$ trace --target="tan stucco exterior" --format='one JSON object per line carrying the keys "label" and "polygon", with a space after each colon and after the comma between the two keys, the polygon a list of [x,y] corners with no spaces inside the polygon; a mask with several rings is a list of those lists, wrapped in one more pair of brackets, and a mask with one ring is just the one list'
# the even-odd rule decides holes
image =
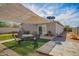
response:
{"label": "tan stucco exterior", "polygon": [[25,31],[30,31],[30,33],[34,33],[32,32],[37,31],[37,25],[33,24],[25,24],[22,26]]}
{"label": "tan stucco exterior", "polygon": [[56,35],[56,30],[55,32],[56,28],[54,21],[53,23],[50,23],[46,24],[47,28],[47,31],[51,31],[53,35]]}
{"label": "tan stucco exterior", "polygon": [[61,33],[64,31],[64,27],[61,25],[57,23],[55,23],[56,29],[56,35],[62,34]]}
{"label": "tan stucco exterior", "polygon": [[46,24],[47,26],[47,31],[51,31],[53,35],[57,35],[61,34],[64,30],[64,28],[59,22],[55,22],[54,20],[54,22]]}
{"label": "tan stucco exterior", "polygon": [[22,27],[27,31],[30,31],[31,33],[35,31],[37,31],[38,34],[39,32],[39,26],[43,27],[42,28],[42,35],[48,34],[46,33],[49,31],[51,31],[53,35],[58,35],[62,33],[64,29],[64,27],[58,23],[56,22],[48,22],[50,23],[38,24],[26,24]]}

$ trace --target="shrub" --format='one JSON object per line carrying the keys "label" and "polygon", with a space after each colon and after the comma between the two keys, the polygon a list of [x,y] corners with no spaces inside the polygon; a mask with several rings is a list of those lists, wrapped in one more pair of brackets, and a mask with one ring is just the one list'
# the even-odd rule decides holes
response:
{"label": "shrub", "polygon": [[50,31],[48,31],[46,35],[47,36],[53,36],[52,32]]}

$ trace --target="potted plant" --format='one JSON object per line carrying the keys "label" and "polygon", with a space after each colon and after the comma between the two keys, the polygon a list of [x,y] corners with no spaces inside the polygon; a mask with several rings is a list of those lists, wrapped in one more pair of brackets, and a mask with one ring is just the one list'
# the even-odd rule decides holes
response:
{"label": "potted plant", "polygon": [[48,31],[47,35],[49,36],[53,36],[52,32],[50,31]]}

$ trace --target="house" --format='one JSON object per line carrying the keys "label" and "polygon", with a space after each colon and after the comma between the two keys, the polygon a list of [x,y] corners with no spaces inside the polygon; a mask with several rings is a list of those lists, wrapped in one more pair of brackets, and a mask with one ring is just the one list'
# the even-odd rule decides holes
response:
{"label": "house", "polygon": [[72,30],[72,32],[76,33],[75,34],[79,35],[79,27],[73,27]]}
{"label": "house", "polygon": [[[51,22],[47,20],[41,19],[39,21],[37,17],[36,21],[34,18],[32,22],[30,19],[28,19],[26,24],[23,25],[23,27],[26,31],[30,31],[31,33],[35,31],[38,33],[41,33],[41,35],[45,35],[46,34],[50,31],[53,35],[57,35],[56,36],[60,34],[64,31],[64,27],[61,23],[57,21],[53,21]],[[33,21],[34,21],[34,22],[33,23]]]}
{"label": "house", "polygon": [[30,31],[30,33],[33,33],[35,30],[37,33],[41,33],[41,35],[44,35],[48,33],[48,31],[52,31],[50,32],[53,33],[53,35],[58,35],[62,33],[64,28],[62,24],[61,24],[57,21],[52,21],[46,20],[43,18],[34,13],[28,9],[23,6],[23,5],[16,3],[15,4],[9,3],[4,3],[6,4],[1,4],[0,7],[0,20],[8,20],[16,22],[23,23],[23,27],[25,31]]}
{"label": "house", "polygon": [[46,24],[47,28],[47,31],[50,31],[54,34],[52,35],[56,35],[56,36],[60,34],[64,31],[64,27],[60,22],[56,21],[51,21],[53,22],[48,22],[50,23]]}

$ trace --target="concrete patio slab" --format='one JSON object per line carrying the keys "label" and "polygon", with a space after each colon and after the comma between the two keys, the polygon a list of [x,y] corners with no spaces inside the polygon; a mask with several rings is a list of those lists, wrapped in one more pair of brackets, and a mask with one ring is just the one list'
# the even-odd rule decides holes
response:
{"label": "concrete patio slab", "polygon": [[45,54],[49,54],[49,53],[54,46],[55,46],[55,42],[50,41],[48,42],[44,45],[38,49],[36,50],[39,52],[41,52]]}
{"label": "concrete patio slab", "polygon": [[40,38],[51,40],[52,40],[57,36],[51,36],[53,37],[49,36],[40,36]]}
{"label": "concrete patio slab", "polygon": [[57,45],[50,51],[49,55],[60,56],[79,56],[79,43],[70,41],[65,41],[67,42],[62,42],[62,45]]}
{"label": "concrete patio slab", "polygon": [[42,53],[54,56],[79,56],[79,41],[75,42],[77,41],[69,41],[61,42],[61,44],[56,44],[55,42],[51,41],[48,42],[37,50],[38,51]]}
{"label": "concrete patio slab", "polygon": [[51,50],[49,53],[49,55],[59,56],[63,54],[61,52],[63,51],[63,47],[65,46],[57,45],[52,49]]}

